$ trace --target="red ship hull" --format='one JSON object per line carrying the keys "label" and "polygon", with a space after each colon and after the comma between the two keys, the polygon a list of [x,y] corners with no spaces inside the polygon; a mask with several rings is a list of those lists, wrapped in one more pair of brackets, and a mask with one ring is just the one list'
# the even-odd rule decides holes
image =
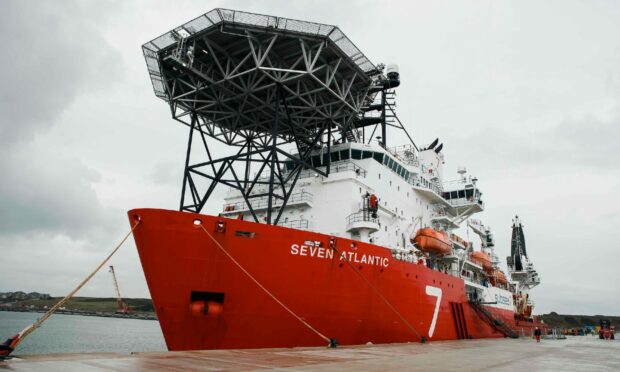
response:
{"label": "red ship hull", "polygon": [[[422,336],[428,340],[504,337],[484,320],[467,301],[463,280],[419,265],[394,259],[388,249],[339,237],[335,239],[335,250],[330,247],[330,235],[244,221],[165,210],[137,209],[129,212],[130,222],[141,221],[133,233],[147,282],[169,351],[178,350],[323,346],[325,341],[288,312],[253,281],[250,275],[283,304],[318,331],[342,345],[420,341]],[[488,306],[487,310],[512,328],[529,336],[533,322],[515,323],[514,312]],[[198,305],[202,300],[215,305],[212,311]],[[247,272],[242,271],[225,252],[234,258]],[[202,225],[218,244],[202,229]]]}

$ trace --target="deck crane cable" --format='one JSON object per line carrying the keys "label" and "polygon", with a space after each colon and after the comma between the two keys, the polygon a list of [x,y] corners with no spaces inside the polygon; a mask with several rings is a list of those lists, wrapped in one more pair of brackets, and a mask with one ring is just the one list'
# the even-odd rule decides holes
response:
{"label": "deck crane cable", "polygon": [[422,343],[426,342],[425,338],[420,335],[420,334],[413,326],[387,299],[363,274],[356,268],[346,256],[346,254],[342,254],[337,248],[333,237],[330,241],[330,246],[349,266],[380,298],[405,324],[420,340]]}
{"label": "deck crane cable", "polygon": [[328,342],[328,346],[332,347],[336,347],[336,340],[327,337],[313,327],[302,318],[294,312],[283,303],[246,270],[205,228],[202,224],[198,224],[206,234],[227,257],[243,272],[260,288],[277,303],[300,322],[309,329],[317,335],[324,340]]}
{"label": "deck crane cable", "polygon": [[61,300],[53,306],[40,318],[7,341],[12,340],[4,346],[8,347],[8,353],[4,354],[0,348],[0,358],[8,356],[15,348],[19,344],[30,334],[39,327],[52,315],[69,300],[94,277],[95,274],[103,267],[125,242],[134,231],[141,221],[138,219],[131,229],[109,255],[105,259],[105,260],[98,265],[95,270],[88,275],[80,284]]}

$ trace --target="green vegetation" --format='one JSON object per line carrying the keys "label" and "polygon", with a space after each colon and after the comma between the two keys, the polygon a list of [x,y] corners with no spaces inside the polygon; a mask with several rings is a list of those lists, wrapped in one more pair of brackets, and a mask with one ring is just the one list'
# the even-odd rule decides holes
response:
{"label": "green vegetation", "polygon": [[606,319],[610,321],[612,325],[620,325],[620,316],[614,316],[596,315],[592,316],[584,315],[566,315],[558,314],[555,312],[551,312],[551,313],[538,316],[538,318],[544,321],[544,323],[553,328],[575,328],[587,326],[595,326],[599,325],[601,319]]}
{"label": "green vegetation", "polygon": [[[114,313],[118,309],[115,298],[75,297],[68,301],[65,307],[68,310],[72,310],[92,312],[99,312]],[[32,308],[37,310],[41,310],[52,306],[62,299],[61,297],[53,297],[49,299],[32,299],[13,302],[10,307],[21,308]],[[123,301],[131,308],[133,313],[155,313],[151,299],[131,298],[124,298]]]}

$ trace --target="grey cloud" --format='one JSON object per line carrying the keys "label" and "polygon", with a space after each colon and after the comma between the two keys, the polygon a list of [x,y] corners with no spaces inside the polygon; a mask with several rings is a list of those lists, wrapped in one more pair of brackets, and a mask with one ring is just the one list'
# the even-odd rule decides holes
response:
{"label": "grey cloud", "polygon": [[[66,106],[70,104],[81,91],[96,89],[100,83],[112,81],[119,63],[119,56],[108,44],[101,32],[94,27],[107,14],[100,5],[88,11],[78,2],[20,1],[2,1],[0,5],[0,42],[3,46],[3,57],[0,61],[0,111],[2,115],[0,126],[0,145],[7,147],[30,139],[38,133],[50,128],[62,113]],[[85,85],[84,80],[89,80],[91,84]]]}
{"label": "grey cloud", "polygon": [[[25,232],[48,231],[60,231],[72,236],[80,236],[102,221],[104,212],[91,185],[99,179],[99,174],[87,167],[74,157],[67,157],[47,150],[35,149],[30,145],[4,154],[3,160],[0,164],[0,172],[3,176],[3,180],[0,184],[0,234],[20,234]],[[37,156],[31,157],[35,151]]]}
{"label": "grey cloud", "polygon": [[166,161],[161,161],[155,164],[152,169],[149,176],[149,180],[155,184],[176,184],[180,185],[182,182],[183,172],[182,168],[183,164],[178,164],[170,160],[164,160]]}
{"label": "grey cloud", "polygon": [[[65,111],[79,95],[99,89],[105,81],[108,88],[113,83],[120,61],[119,55],[109,44],[102,33],[93,25],[103,23],[107,13],[102,5],[87,11],[80,2],[57,3],[42,1],[5,1],[0,4],[0,40],[4,50],[0,65],[0,173],[2,177],[0,184],[0,234],[16,234],[33,231],[56,231],[74,235],[83,234],[87,226],[94,226],[104,213],[91,184],[98,180],[99,175],[79,160],[79,154],[69,154],[61,144],[36,141],[56,126]],[[95,130],[84,123],[83,130]]]}
{"label": "grey cloud", "polygon": [[[447,144],[448,151],[455,154],[465,154],[472,159],[484,159],[483,166],[489,170],[493,168],[504,169],[508,163],[512,167],[519,165],[531,168],[541,166],[557,168],[570,167],[609,169],[620,162],[620,105],[606,118],[591,114],[562,120],[552,125],[541,118],[538,126],[525,126],[520,130],[511,129],[508,124],[501,123],[481,126],[473,132],[470,130],[454,134],[453,141]],[[468,146],[474,142],[477,146]]]}

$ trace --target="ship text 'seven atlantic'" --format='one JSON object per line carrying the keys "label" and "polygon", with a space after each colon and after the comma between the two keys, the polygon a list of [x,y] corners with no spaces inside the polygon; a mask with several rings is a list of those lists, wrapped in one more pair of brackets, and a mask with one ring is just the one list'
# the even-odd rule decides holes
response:
{"label": "ship text 'seven atlantic'", "polygon": [[[389,267],[389,260],[387,257],[383,257],[376,255],[371,255],[355,252],[347,252],[343,251],[340,255],[340,261],[344,261],[347,260],[353,263],[365,264],[384,267]],[[295,255],[329,259],[333,259],[334,254],[333,250],[318,246],[307,245],[291,244],[290,255]]]}

